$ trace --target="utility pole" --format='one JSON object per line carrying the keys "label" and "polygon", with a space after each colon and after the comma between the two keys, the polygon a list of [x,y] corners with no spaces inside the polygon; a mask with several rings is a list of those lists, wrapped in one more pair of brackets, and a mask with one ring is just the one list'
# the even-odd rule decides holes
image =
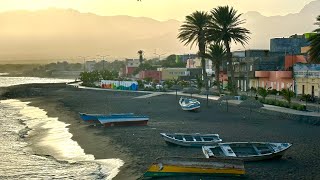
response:
{"label": "utility pole", "polygon": [[79,56],[79,58],[83,58],[83,72],[85,72],[86,67],[85,62],[86,64],[86,58],[90,57],[88,56]]}
{"label": "utility pole", "polygon": [[105,68],[105,59],[107,56],[111,56],[109,55],[97,55],[97,56],[102,58],[103,67],[103,71]]}

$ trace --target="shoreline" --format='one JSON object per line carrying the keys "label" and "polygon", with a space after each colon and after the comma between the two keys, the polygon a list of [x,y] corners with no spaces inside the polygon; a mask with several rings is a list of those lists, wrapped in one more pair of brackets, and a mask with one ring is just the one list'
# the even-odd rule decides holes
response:
{"label": "shoreline", "polygon": [[[56,116],[62,121],[68,124],[69,132],[73,134],[72,138],[84,149],[85,153],[94,155],[97,159],[118,158],[123,160],[125,164],[120,168],[120,172],[114,179],[138,179],[152,162],[158,157],[165,156],[204,157],[200,149],[194,148],[188,148],[169,146],[163,141],[159,134],[161,132],[181,132],[218,133],[224,142],[233,141],[255,141],[288,142],[295,144],[281,160],[249,163],[245,164],[248,179],[263,179],[270,178],[274,179],[285,178],[289,179],[300,178],[320,178],[318,170],[320,166],[320,160],[318,151],[320,136],[319,127],[293,120],[289,117],[283,117],[273,112],[252,112],[252,118],[248,118],[248,110],[239,108],[233,105],[229,106],[229,113],[215,101],[210,101],[209,107],[202,106],[200,113],[194,113],[182,111],[173,95],[162,95],[144,99],[132,99],[144,94],[123,92],[97,92],[83,89],[67,88],[57,85],[44,85],[44,89],[38,86],[37,93],[30,96],[31,90],[18,89],[20,93],[16,93],[16,98],[25,101],[30,101],[32,105],[43,109],[47,111],[48,116]],[[77,112],[98,113],[126,113],[130,112],[151,116],[148,126],[140,127],[124,127],[104,128],[91,126],[83,123]],[[205,100],[200,99],[201,103],[205,105]],[[34,86],[28,85],[26,89]]]}

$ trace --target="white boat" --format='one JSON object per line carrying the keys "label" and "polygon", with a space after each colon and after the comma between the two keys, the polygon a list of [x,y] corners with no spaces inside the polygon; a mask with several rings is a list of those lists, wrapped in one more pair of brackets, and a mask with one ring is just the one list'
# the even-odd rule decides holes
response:
{"label": "white boat", "polygon": [[213,158],[222,157],[226,158],[239,159],[245,161],[255,161],[281,158],[285,153],[292,145],[293,144],[287,143],[281,143],[259,142],[231,142],[229,143],[220,143],[215,146],[204,146],[203,145],[202,150],[206,158]]}
{"label": "white boat", "polygon": [[218,134],[202,134],[196,133],[192,134],[178,133],[160,133],[160,134],[166,142],[182,146],[195,147],[199,147],[209,145],[214,145],[222,141],[222,139],[220,139]]}
{"label": "white boat", "polygon": [[179,103],[182,109],[185,110],[189,111],[196,110],[200,108],[200,102],[198,100],[191,98],[185,98],[181,97],[179,101]]}

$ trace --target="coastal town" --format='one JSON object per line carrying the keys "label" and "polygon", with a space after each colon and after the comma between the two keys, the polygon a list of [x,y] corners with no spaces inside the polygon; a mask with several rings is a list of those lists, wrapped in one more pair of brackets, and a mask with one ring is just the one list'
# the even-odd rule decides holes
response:
{"label": "coastal town", "polygon": [[[235,178],[254,179],[319,179],[320,149],[320,16],[314,7],[320,7],[320,0],[308,3],[299,13],[267,17],[274,26],[267,30],[264,26],[259,29],[251,28],[265,17],[257,12],[240,13],[238,5],[216,4],[209,9],[203,10],[194,7],[193,12],[183,13],[184,20],[157,21],[144,17],[106,16],[72,10],[57,9],[0,13],[0,20],[12,17],[12,23],[24,27],[22,32],[15,33],[9,24],[5,24],[5,37],[14,41],[7,46],[15,45],[14,38],[27,39],[31,37],[32,41],[21,42],[11,53],[10,48],[0,47],[5,53],[0,53],[0,113],[0,132],[5,138],[0,140],[1,157],[0,179],[175,179],[231,179]],[[312,25],[302,31],[296,23],[286,32],[275,26],[278,19],[286,23],[291,18],[300,18]],[[148,6],[148,2],[139,0],[130,5],[135,7]],[[47,25],[46,30],[38,34],[37,25]],[[258,42],[268,44],[269,48],[261,48]],[[31,23],[22,23],[27,14]],[[245,16],[255,20],[248,25]],[[34,42],[39,42],[43,48],[35,48]],[[32,59],[23,63],[22,55]],[[258,33],[269,34],[259,39]],[[173,2],[163,0],[167,7]],[[138,28],[136,37],[130,34]],[[57,20],[54,26],[47,22]],[[104,5],[119,4],[111,1]],[[194,6],[200,3],[189,1]],[[36,51],[30,51],[29,47],[33,47]],[[181,7],[176,4],[171,7]]]}

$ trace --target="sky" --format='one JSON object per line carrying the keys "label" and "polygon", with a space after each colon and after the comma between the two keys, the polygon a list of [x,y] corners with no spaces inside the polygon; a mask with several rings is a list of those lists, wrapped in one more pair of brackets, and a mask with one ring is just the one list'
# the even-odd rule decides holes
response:
{"label": "sky", "polygon": [[291,13],[297,13],[307,4],[314,0],[141,0],[141,2],[136,0],[0,0],[0,12],[3,12],[15,10],[35,10],[53,8],[63,8],[67,9],[69,8],[77,10],[81,12],[88,12],[104,16],[123,15],[127,15],[137,17],[147,17],[162,21],[169,20],[169,19],[184,20],[185,16],[197,10],[201,10],[208,11],[219,5],[231,5],[241,13],[245,13],[249,11],[257,11],[266,16],[285,15]]}

